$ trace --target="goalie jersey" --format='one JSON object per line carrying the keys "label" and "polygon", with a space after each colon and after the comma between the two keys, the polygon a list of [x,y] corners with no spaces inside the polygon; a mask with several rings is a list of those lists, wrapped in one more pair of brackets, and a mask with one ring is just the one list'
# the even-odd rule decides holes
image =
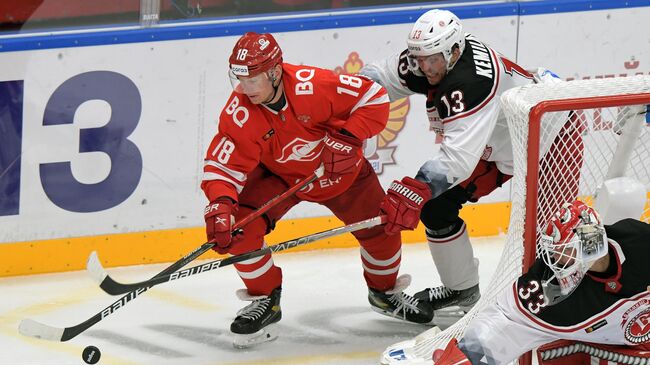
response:
{"label": "goalie jersey", "polygon": [[513,158],[510,137],[505,116],[499,105],[499,97],[504,91],[514,87],[542,81],[561,82],[551,72],[540,69],[534,74],[514,63],[471,35],[467,34],[464,50],[460,58],[438,85],[430,85],[424,75],[419,69],[413,70],[409,63],[407,50],[379,61],[368,64],[360,72],[376,81],[386,88],[391,101],[415,94],[422,94],[426,96],[426,109],[431,129],[442,138],[439,154],[421,167],[419,175],[428,176],[434,197],[466,179],[472,174],[480,159],[494,162],[501,173],[513,175]]}
{"label": "goalie jersey", "polygon": [[609,266],[605,273],[588,272],[573,293],[559,303],[549,306],[545,304],[541,283],[551,275],[543,260],[538,259],[527,273],[523,275],[511,287],[499,296],[496,303],[484,309],[470,324],[459,346],[473,363],[502,364],[513,360],[522,354],[539,346],[560,339],[614,345],[638,346],[639,349],[650,350],[650,293],[647,289],[650,284],[650,266],[647,261],[650,256],[650,225],[634,219],[626,219],[605,227],[609,242]]}

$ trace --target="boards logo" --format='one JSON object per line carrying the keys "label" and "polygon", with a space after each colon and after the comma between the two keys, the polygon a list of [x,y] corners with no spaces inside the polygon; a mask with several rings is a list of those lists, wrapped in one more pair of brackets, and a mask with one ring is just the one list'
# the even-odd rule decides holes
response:
{"label": "boards logo", "polygon": [[637,315],[627,322],[625,326],[624,335],[627,341],[633,344],[641,344],[650,342],[650,309],[646,309]]}
{"label": "boards logo", "polygon": [[[410,108],[410,102],[408,97],[391,102],[388,121],[386,127],[377,135],[364,141],[364,155],[371,164],[378,175],[382,173],[384,165],[389,165],[396,164],[393,155],[397,147],[390,145],[396,139],[403,127]],[[339,66],[334,69],[335,74],[356,74],[365,65],[357,52],[351,52],[342,66]]]}

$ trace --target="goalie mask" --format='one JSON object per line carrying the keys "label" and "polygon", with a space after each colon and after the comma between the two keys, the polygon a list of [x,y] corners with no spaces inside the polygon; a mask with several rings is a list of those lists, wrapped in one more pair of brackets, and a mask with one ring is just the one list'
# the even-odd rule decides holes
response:
{"label": "goalie mask", "polygon": [[230,68],[229,73],[230,80],[234,90],[241,93],[245,91],[256,92],[266,80],[270,80],[274,88],[277,88],[278,83],[278,75],[275,75],[273,69],[275,65],[282,64],[282,52],[277,42],[271,34],[260,34],[253,32],[248,32],[241,37],[235,45],[229,59]]}
{"label": "goalie mask", "polygon": [[[552,218],[540,240],[541,256],[545,263],[555,275],[543,284],[544,294],[548,305],[555,304],[568,296],[579,284],[588,270],[595,261],[607,254],[607,239],[604,227],[596,211],[579,200],[572,203],[566,203]],[[551,282],[557,278],[557,284]]]}
{"label": "goalie mask", "polygon": [[457,16],[446,10],[434,9],[428,11],[418,18],[407,38],[409,66],[412,71],[417,72],[419,68],[415,59],[416,56],[428,56],[441,53],[446,61],[447,65],[447,70],[451,70],[454,65],[451,61],[454,48],[457,45],[462,55],[465,47],[465,35],[461,24]]}

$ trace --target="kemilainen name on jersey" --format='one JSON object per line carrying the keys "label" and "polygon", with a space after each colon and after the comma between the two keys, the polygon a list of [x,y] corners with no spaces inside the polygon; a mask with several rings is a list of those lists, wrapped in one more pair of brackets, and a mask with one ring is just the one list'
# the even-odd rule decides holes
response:
{"label": "kemilainen name on jersey", "polygon": [[467,40],[471,45],[476,69],[476,74],[482,76],[492,79],[493,77],[492,64],[489,52],[486,46],[480,42],[468,37]]}

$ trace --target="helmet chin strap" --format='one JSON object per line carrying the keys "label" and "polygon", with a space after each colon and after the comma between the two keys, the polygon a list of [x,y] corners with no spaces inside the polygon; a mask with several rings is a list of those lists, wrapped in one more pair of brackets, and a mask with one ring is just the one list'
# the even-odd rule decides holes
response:
{"label": "helmet chin strap", "polygon": [[272,84],[273,88],[273,93],[270,98],[263,102],[261,103],[266,105],[271,104],[276,97],[277,96],[280,84],[280,82],[277,83],[277,85],[276,85],[276,81],[278,81],[274,73],[271,77]]}

